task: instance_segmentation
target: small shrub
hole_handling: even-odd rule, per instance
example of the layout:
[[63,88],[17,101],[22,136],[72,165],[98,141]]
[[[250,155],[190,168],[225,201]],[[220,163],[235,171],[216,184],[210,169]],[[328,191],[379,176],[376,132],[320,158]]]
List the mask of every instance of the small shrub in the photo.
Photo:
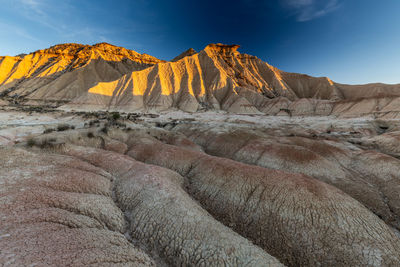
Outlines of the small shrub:
[[48,128],[46,129],[45,129],[43,133],[45,134],[50,133],[56,130],[52,128]]
[[95,135],[91,132],[88,132],[87,135],[88,138],[93,138],[94,136]]
[[32,138],[31,138],[27,140],[27,144],[29,147],[33,147],[36,143],[36,141]]
[[40,148],[43,148],[41,149],[46,148],[53,147],[55,142],[57,141],[56,138],[50,138],[42,140],[41,145],[40,143]]
[[121,116],[120,115],[118,112],[114,112],[113,114],[112,112],[112,118],[113,120],[117,120],[120,119]]
[[70,126],[67,124],[61,124],[57,126],[57,131],[64,131],[70,129]]
[[108,127],[107,126],[103,126],[105,127],[101,128],[101,132],[105,133],[103,134],[108,134]]
[[117,126],[122,128],[126,128],[126,124],[124,123],[116,123]]
[[89,122],[89,126],[92,126],[101,122],[97,119],[96,120],[92,120]]

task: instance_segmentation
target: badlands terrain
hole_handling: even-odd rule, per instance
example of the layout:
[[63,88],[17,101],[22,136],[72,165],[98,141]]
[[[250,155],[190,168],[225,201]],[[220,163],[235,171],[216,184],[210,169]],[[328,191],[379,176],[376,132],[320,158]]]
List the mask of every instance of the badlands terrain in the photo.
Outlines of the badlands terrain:
[[26,55],[0,57],[0,266],[400,266],[400,85],[371,84],[365,85],[342,85],[324,77],[318,78],[281,71],[253,56],[239,53],[236,45],[211,44],[199,53],[190,49],[168,62],[148,55],[103,43],[91,46],[74,44],[58,45]]

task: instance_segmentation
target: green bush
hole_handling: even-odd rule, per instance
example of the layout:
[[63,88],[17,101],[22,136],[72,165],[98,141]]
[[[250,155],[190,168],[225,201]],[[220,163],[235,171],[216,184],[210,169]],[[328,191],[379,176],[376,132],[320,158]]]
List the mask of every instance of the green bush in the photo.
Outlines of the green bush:
[[120,119],[121,116],[120,115],[118,112],[114,112],[113,114],[112,112],[112,118],[113,120],[117,120]]

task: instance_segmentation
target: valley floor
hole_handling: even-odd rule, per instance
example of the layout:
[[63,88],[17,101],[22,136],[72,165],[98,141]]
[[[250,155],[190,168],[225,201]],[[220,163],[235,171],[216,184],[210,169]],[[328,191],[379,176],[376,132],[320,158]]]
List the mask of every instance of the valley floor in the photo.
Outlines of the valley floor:
[[92,112],[67,112],[50,108],[3,106],[0,115],[0,200],[5,204],[0,206],[0,265],[37,265],[166,266],[186,265],[203,266],[229,265],[234,266],[400,266],[400,121],[365,118],[340,119],[333,117],[287,117],[256,115],[236,115],[223,112],[186,113],[179,111],[151,114]]

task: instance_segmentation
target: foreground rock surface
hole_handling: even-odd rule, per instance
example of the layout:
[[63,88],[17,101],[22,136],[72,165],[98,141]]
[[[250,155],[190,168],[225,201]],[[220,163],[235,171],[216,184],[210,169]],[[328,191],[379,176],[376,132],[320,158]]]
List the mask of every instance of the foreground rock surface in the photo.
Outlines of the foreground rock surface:
[[[100,266],[175,266],[179,265],[212,266],[395,266],[400,264],[399,199],[400,176],[395,144],[398,125],[390,121],[321,121],[271,120],[267,123],[260,118],[255,125],[251,116],[200,115],[193,119],[188,115],[145,116],[132,122],[124,116],[118,119],[98,119],[85,125],[82,115],[54,113],[31,126],[31,137],[8,138],[17,144],[4,142],[0,150],[0,197],[3,204],[0,208],[0,264],[14,266],[28,265],[73,266],[91,265]],[[42,132],[52,126],[54,116],[74,123],[75,129]],[[7,129],[13,134],[24,121],[24,115],[20,112],[17,117],[8,116],[10,122],[1,129],[3,135]],[[293,136],[293,132],[299,133],[303,136]]]

